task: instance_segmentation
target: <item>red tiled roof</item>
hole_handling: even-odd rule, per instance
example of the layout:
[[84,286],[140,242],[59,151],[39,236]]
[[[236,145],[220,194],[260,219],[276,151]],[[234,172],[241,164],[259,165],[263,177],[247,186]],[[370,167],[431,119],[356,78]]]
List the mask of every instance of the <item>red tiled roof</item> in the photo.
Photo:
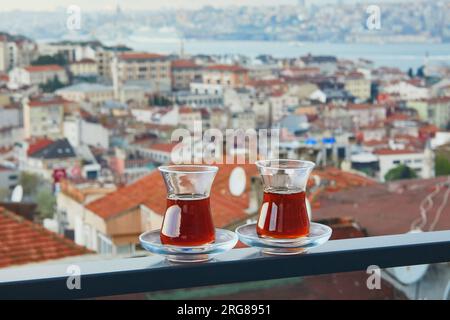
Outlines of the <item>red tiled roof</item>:
[[390,123],[396,121],[404,121],[412,119],[413,118],[409,115],[401,113],[397,113],[390,115],[386,118],[385,122],[388,123]]
[[6,74],[0,74],[0,80],[3,81],[8,82],[9,80],[9,76]]
[[158,143],[156,144],[150,145],[148,149],[153,150],[165,152],[170,152],[179,144],[177,143]]
[[0,268],[10,266],[62,258],[70,256],[75,256],[90,253],[88,249],[77,245],[70,240],[65,238],[23,218],[1,207],[0,208]]
[[[334,193],[325,193],[319,198],[320,204],[320,208],[314,209],[312,215],[314,219],[321,219],[333,217],[341,217],[346,216],[354,218],[356,222],[366,229],[370,236],[386,235],[404,233],[410,231],[411,223],[420,217],[420,204],[424,198],[436,189],[436,184],[446,181],[448,177],[440,177],[429,179],[410,179],[402,181],[391,182],[384,184],[377,184]],[[444,187],[433,199],[434,204],[428,214],[428,218],[423,231],[427,231],[434,219],[438,207],[443,203],[444,197],[447,187]],[[446,230],[450,229],[450,205],[444,207],[439,219],[436,224],[435,230]]]
[[44,138],[36,140],[34,142],[30,143],[30,144],[27,151],[27,155],[29,156],[43,149],[53,143],[54,141],[50,139]]
[[[320,177],[322,181],[324,180],[328,182],[328,185],[324,188],[319,188],[315,193],[311,193],[309,196],[310,201],[314,202],[320,193],[327,192],[333,192],[340,191],[352,188],[373,185],[378,183],[372,179],[368,178],[364,176],[349,172],[343,171],[337,168],[333,167],[328,167],[321,170],[314,170],[312,175],[316,175]],[[313,186],[314,182],[312,179],[309,179],[308,184],[309,188]]]
[[38,97],[30,99],[29,103],[27,104],[31,107],[38,107],[54,105],[59,105],[67,103],[68,101],[59,96],[53,96],[51,97]]
[[229,72],[245,72],[248,70],[238,65],[212,65],[205,68],[208,70],[214,71]]
[[153,53],[137,52],[126,52],[119,55],[119,59],[126,60],[151,60],[164,58],[166,56],[162,55]]
[[51,64],[52,65],[47,65],[29,66],[23,68],[29,72],[41,72],[60,71],[64,71],[64,69],[63,67],[59,65]]
[[438,132],[439,132],[440,129],[436,126],[432,124],[427,124],[429,125],[425,125],[419,128],[419,131],[422,133],[429,133],[434,134]]
[[95,64],[96,62],[95,60],[86,58],[84,59],[70,63],[73,64]]
[[371,146],[388,145],[389,141],[389,139],[385,138],[387,139],[377,140],[366,140],[361,143],[365,146],[371,147]]
[[179,60],[175,60],[171,62],[171,67],[174,68],[199,68],[199,66],[193,61],[191,60],[181,59]]
[[[135,208],[142,204],[146,206],[158,214],[163,215],[165,210],[166,190],[162,177],[159,171],[155,171],[145,177],[100,199],[93,202],[86,208],[103,218],[108,219],[128,210]],[[231,172],[237,165],[218,165],[219,170],[214,181],[211,193],[211,208],[214,222],[217,227],[224,227],[244,219],[248,214],[244,211],[249,207],[250,177],[257,174],[257,168],[253,165],[239,165],[247,172],[247,185],[244,194],[238,197],[231,195],[228,185]]]
[[400,149],[396,150],[390,149],[378,149],[373,152],[373,153],[377,155],[393,155],[410,154],[421,153],[420,151],[409,149]]
[[195,108],[184,106],[186,107],[182,107],[179,109],[179,113],[182,114],[188,114],[196,112],[196,111],[198,112],[200,111],[193,109]]
[[351,110],[362,110],[371,109],[380,108],[384,108],[384,107],[380,105],[368,104],[350,104],[349,106],[348,104],[348,109]]

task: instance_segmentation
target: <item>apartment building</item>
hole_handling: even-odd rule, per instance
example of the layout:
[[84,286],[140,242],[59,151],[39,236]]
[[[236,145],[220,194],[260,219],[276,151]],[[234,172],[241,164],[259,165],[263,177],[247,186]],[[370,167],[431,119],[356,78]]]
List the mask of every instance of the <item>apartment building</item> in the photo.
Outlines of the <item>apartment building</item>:
[[201,79],[201,67],[191,60],[175,60],[171,62],[172,84],[172,89],[176,91],[189,90],[191,82]]
[[434,169],[434,155],[431,150],[425,149],[425,151],[421,151],[406,149],[400,149],[396,150],[388,149],[379,149],[372,152],[377,156],[379,163],[379,178],[381,181],[385,181],[385,175],[392,169],[400,165],[406,165],[416,172],[417,176],[424,179],[434,177],[435,174]]
[[52,95],[44,95],[24,100],[23,119],[25,138],[40,137],[58,138],[63,136],[63,126],[64,108],[65,100],[58,96]]
[[56,94],[64,99],[73,101],[78,102],[90,102],[94,104],[94,105],[98,105],[110,100],[114,100],[114,93],[113,88],[114,87],[95,83],[80,83],[71,86],[65,87],[56,91]]
[[25,66],[30,64],[34,60],[38,57],[38,52],[37,45],[32,41],[23,37],[14,37],[5,33],[0,36],[0,72],[6,72],[15,67]]
[[133,82],[141,82],[148,83],[154,91],[165,91],[171,88],[171,64],[167,56],[150,53],[130,52],[126,52],[118,55],[117,65],[118,79],[120,83]]
[[183,107],[179,109],[179,125],[180,125],[186,128],[192,132],[193,132],[195,127],[196,123],[200,124],[202,120],[202,114],[200,110],[199,109],[195,109],[188,107]]
[[53,65],[26,66],[28,67],[17,67],[13,69],[9,72],[9,80],[8,87],[11,89],[18,89],[22,87],[46,84],[48,82],[57,79],[63,84],[67,84],[69,80],[66,70],[61,66],[51,64]]
[[212,65],[203,69],[202,73],[203,83],[210,84],[217,84],[226,87],[236,88],[243,87],[249,83],[249,78],[247,69],[237,65]]
[[371,98],[371,81],[365,78],[362,73],[355,72],[349,74],[344,81],[344,89],[356,98],[365,101]]
[[446,129],[450,122],[450,97],[435,97],[437,98],[414,100],[416,101],[408,101],[407,105],[408,107],[416,110],[420,120],[427,121],[433,124],[442,129]]
[[85,59],[78,61],[77,61],[70,63],[69,68],[71,74],[76,77],[88,77],[97,76],[98,74],[98,67],[96,61],[92,59],[89,59],[85,58]]
[[363,104],[350,104],[347,108],[349,116],[351,117],[354,125],[357,126],[366,126],[386,120],[386,110],[383,106],[379,105]]

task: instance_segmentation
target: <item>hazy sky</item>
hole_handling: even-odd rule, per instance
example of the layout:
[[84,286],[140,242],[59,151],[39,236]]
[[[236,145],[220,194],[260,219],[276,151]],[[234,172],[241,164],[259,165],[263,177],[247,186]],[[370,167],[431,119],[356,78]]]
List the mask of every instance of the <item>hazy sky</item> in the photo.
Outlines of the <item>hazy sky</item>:
[[82,10],[110,10],[115,8],[118,2],[125,10],[140,9],[157,9],[166,7],[189,8],[197,8],[206,5],[220,6],[235,5],[256,5],[293,4],[297,2],[296,0],[8,0],[1,0],[0,11],[17,9],[22,10],[40,11],[53,10],[59,7],[64,7],[72,4],[79,5]]

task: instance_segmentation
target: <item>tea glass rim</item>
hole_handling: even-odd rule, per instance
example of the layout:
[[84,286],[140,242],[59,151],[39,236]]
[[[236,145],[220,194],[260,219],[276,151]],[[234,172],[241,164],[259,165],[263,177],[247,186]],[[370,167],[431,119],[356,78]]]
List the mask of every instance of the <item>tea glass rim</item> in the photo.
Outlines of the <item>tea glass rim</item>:
[[[189,165],[181,164],[179,165],[171,165],[159,166],[158,169],[159,171],[169,173],[194,174],[209,173],[215,173],[219,170],[217,166],[203,165]],[[193,169],[199,169],[197,170],[188,170],[188,168]]]
[[[259,160],[255,162],[255,165],[260,168],[264,169],[275,170],[300,170],[311,169],[315,167],[316,165],[314,162],[306,160],[286,159],[268,159],[264,160]],[[300,165],[298,166],[285,166],[287,167],[276,166],[270,165],[271,162],[286,163],[296,163]]]

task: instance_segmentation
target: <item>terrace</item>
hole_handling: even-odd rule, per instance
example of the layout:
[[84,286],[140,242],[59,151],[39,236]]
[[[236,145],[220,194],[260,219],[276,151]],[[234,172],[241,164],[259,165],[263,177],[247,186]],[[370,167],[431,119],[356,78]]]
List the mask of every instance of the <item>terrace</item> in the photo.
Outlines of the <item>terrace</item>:
[[384,268],[399,266],[446,262],[450,261],[450,231],[435,231],[433,232],[334,240],[305,254],[284,257],[263,255],[254,248],[233,249],[229,252],[219,256],[215,260],[205,263],[175,265],[157,256],[85,262],[77,264],[81,273],[81,289],[68,290],[67,283],[70,276],[69,270],[70,263],[54,265],[30,266],[0,270],[0,297],[6,299],[45,299],[49,298],[68,299],[90,298],[174,289],[233,283],[345,272],[360,270],[366,270],[368,266],[375,265]]

